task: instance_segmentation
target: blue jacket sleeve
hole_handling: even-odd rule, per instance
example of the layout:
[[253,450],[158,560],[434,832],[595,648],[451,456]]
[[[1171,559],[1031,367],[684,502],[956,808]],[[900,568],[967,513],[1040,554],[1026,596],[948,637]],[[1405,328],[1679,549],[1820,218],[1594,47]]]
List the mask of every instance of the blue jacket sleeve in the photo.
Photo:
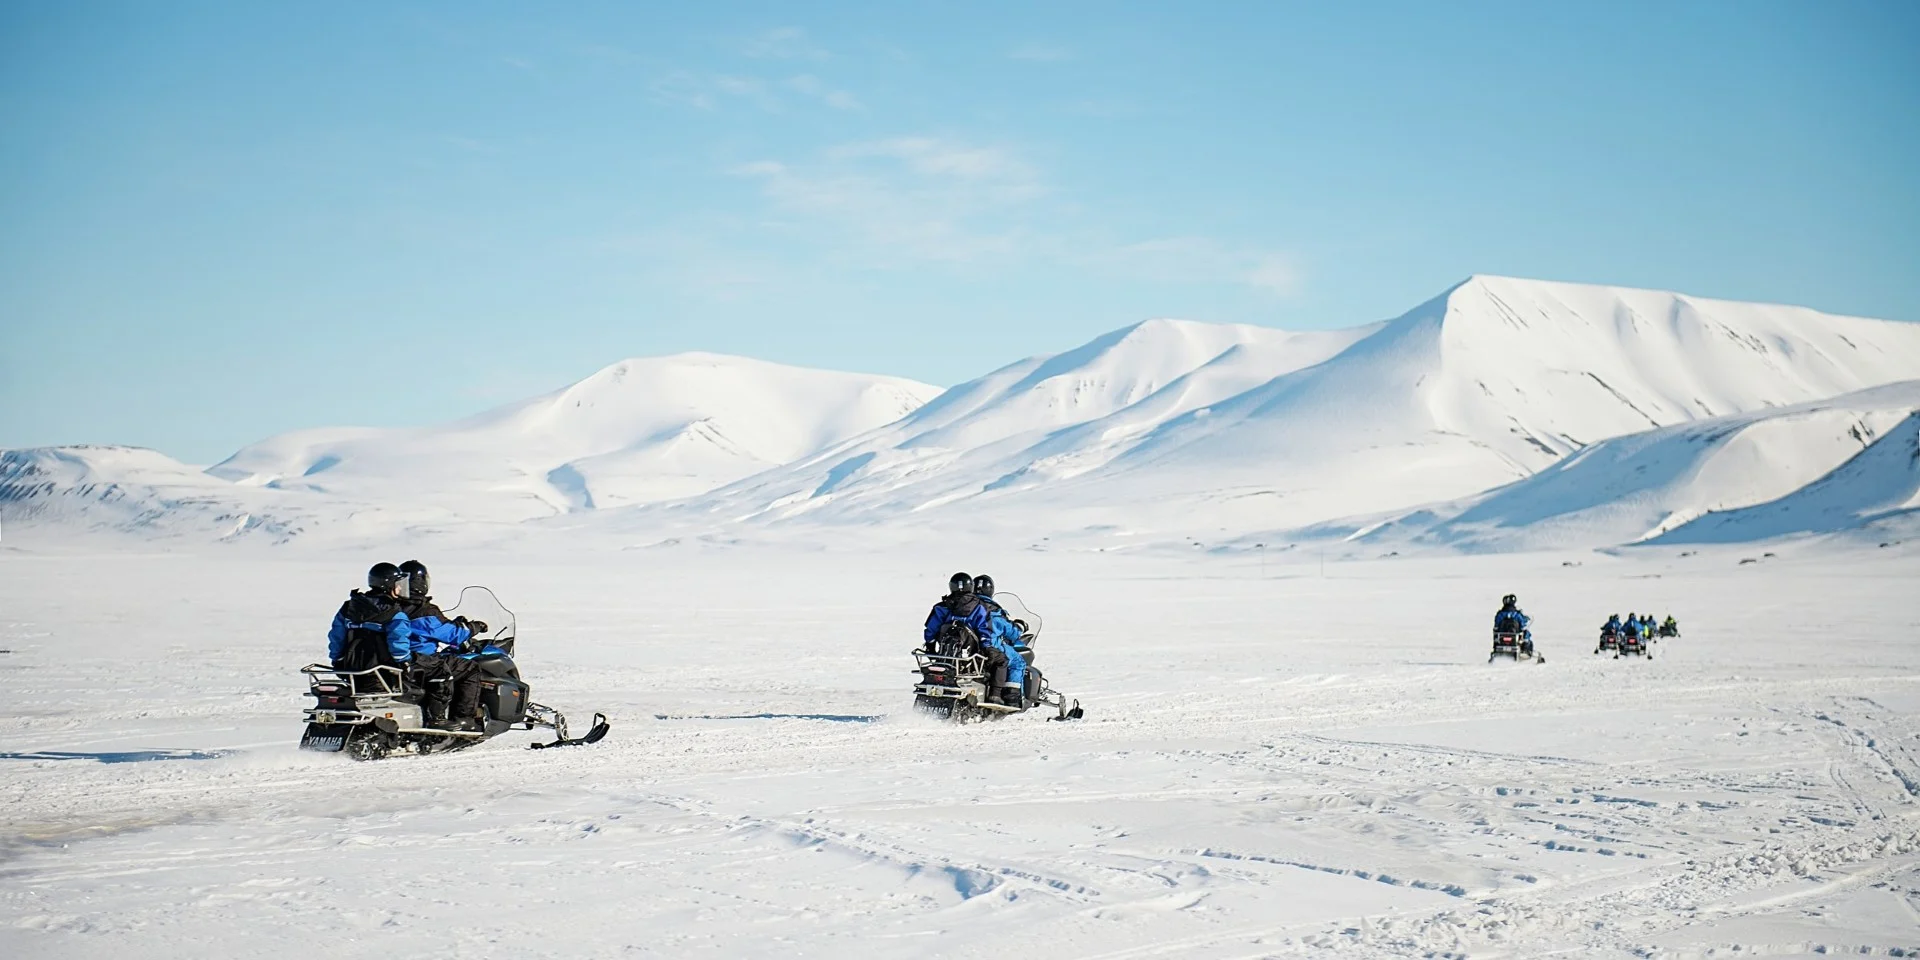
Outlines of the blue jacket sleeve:
[[339,661],[344,653],[347,633],[344,611],[336,613],[328,633],[328,653],[329,663],[334,663]]
[[396,663],[407,663],[412,657],[412,638],[413,634],[409,620],[403,612],[396,611],[387,624],[386,635],[390,654]]
[[468,628],[433,615],[410,620],[409,627],[412,633],[412,648],[418,653],[436,653],[440,645],[459,646],[472,636]]
[[949,610],[943,604],[936,604],[932,609],[925,623],[923,634],[923,642],[930,642],[936,637],[940,629],[949,617]]
[[1007,645],[1010,650],[1016,647],[1021,637],[1021,632],[1004,613],[996,613],[991,618],[996,637]]

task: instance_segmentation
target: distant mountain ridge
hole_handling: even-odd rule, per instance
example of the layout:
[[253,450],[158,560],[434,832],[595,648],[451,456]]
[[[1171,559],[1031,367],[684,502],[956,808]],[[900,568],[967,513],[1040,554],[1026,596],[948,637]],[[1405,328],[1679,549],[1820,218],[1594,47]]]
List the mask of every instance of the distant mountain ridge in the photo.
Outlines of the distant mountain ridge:
[[[1226,542],[1241,536],[1379,538],[1446,549],[1501,549],[1668,539],[1705,516],[1797,492],[1859,451],[1833,425],[1884,437],[1903,428],[1898,389],[1873,395],[1870,388],[1920,378],[1920,324],[1822,314],[1806,308],[1712,300],[1659,291],[1475,276],[1390,321],[1346,329],[1303,332],[1164,319],[1132,324],[1059,354],[1022,359],[947,390],[894,378],[810,370],[706,353],[621,361],[566,389],[443,426],[402,430],[339,428],[294,432],[251,445],[207,471],[73,449],[10,452],[0,479],[0,517],[52,523],[66,517],[128,529],[275,529],[282,538],[343,529],[521,530],[546,527],[632,537],[727,529],[826,537],[857,527],[917,536],[964,528],[1116,550],[1150,542]],[[1608,510],[1604,463],[1647,466],[1634,443],[1675,450],[1686,425],[1724,423],[1745,437],[1667,494],[1661,517],[1588,523]],[[1526,531],[1471,525],[1488,510],[1535,517]],[[1748,447],[1800,451],[1752,461],[1758,480],[1729,467]],[[1827,532],[1886,520],[1868,510],[1798,532]],[[1899,489],[1904,480],[1874,476],[1847,489]],[[1893,471],[1891,454],[1865,460],[1855,471]],[[1800,415],[1774,412],[1854,396]],[[1738,530],[1777,529],[1750,516]]]
[[14,522],[72,521],[81,528],[174,534],[184,531],[213,532],[240,515],[292,535],[331,527],[373,531],[381,524],[447,527],[464,523],[511,524],[570,512],[698,493],[897,419],[940,393],[940,388],[900,378],[800,368],[740,357],[696,353],[621,361],[561,390],[444,425],[402,429],[324,428],[286,433],[248,446],[203,473],[150,450],[78,447],[7,451],[6,472],[0,472],[0,509]]
[[[1714,301],[1661,292],[1476,276],[1386,324],[1318,334],[1227,335],[1190,326],[1131,327],[1059,356],[1028,360],[958,387],[917,413],[864,439],[660,510],[752,518],[762,522],[941,523],[944,516],[1044,518],[1047,531],[1203,537],[1252,529],[1290,529],[1342,517],[1459,498],[1523,478],[1596,441],[1700,418],[1817,400],[1920,374],[1920,325],[1827,315],[1801,308]],[[1152,390],[1107,389],[1075,419],[1058,416],[1058,396],[1091,382],[1133,385],[1138,369],[1150,370]],[[1140,368],[1118,349],[1133,339],[1172,341],[1146,350],[1160,365]],[[1002,421],[1000,411],[1036,408],[1052,415]]]

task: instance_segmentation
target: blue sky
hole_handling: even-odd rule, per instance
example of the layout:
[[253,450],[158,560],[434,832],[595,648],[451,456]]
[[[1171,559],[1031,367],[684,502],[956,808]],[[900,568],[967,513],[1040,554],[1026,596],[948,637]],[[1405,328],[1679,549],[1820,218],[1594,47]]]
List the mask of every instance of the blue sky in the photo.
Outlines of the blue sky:
[[1903,319],[1920,312],[1920,3],[953,4],[21,3],[0,5],[0,446],[87,442],[143,444],[201,463],[268,434],[319,424],[428,424],[557,387],[626,356],[706,350],[952,383],[1153,315],[1303,328],[1343,326],[1394,316],[1473,272],[1633,285]]

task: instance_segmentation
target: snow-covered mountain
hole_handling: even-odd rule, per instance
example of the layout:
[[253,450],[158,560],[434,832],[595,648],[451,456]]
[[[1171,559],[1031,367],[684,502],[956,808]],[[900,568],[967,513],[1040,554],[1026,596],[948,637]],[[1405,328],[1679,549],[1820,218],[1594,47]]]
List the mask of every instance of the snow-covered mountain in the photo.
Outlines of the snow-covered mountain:
[[1285,373],[1326,361],[1374,331],[1374,327],[1309,332],[1159,319],[1128,326],[1061,354],[1028,358],[958,386],[898,422],[851,442],[752,478],[688,505],[686,509],[773,520],[798,518],[861,522],[914,512],[985,494],[1014,492],[1099,471],[1169,420],[1227,399]]
[[153,536],[192,535],[228,538],[249,535],[283,539],[298,532],[298,521],[273,511],[280,498],[255,491],[236,491],[232,485],[155,451],[136,447],[83,445],[0,451],[0,504],[5,522],[19,527],[54,523],[80,532],[137,531]]
[[[1901,391],[1858,392],[1920,377],[1920,324],[1828,315],[1810,309],[1703,299],[1665,292],[1476,276],[1391,321],[1338,331],[1297,332],[1159,319],[1113,331],[1069,352],[1017,361],[945,392],[920,383],[701,354],[623,361],[563,390],[444,426],[399,430],[340,428],[294,432],[252,445],[202,475],[154,454],[72,448],[11,454],[0,519],[71,517],[84,524],[175,529],[187,518],[206,530],[495,529],[570,514],[562,529],[669,538],[687,530],[808,528],[821,537],[854,525],[914,537],[962,530],[1110,546],[1312,534],[1386,538],[1472,549],[1704,536],[1706,515],[1721,537],[1779,529],[1781,521],[1730,517],[1808,488],[1906,419]],[[1836,474],[1821,503],[1865,523],[1894,501],[1860,491],[1901,480]]]
[[366,502],[413,500],[457,501],[464,516],[514,520],[688,496],[731,482],[896,420],[940,393],[940,388],[904,379],[801,368],[737,357],[698,353],[622,361],[562,390],[447,425],[416,429],[299,431],[250,445],[208,471],[235,484],[320,492]]
[[314,529],[373,535],[406,527],[449,527],[477,522],[513,523],[569,511],[642,502],[702,492],[898,419],[941,392],[937,387],[898,378],[799,368],[738,357],[685,354],[623,361],[559,391],[446,425],[409,429],[327,428],[285,434],[254,444],[204,472],[147,449],[87,446],[6,451],[0,469],[0,517],[13,524],[65,524],[80,530],[122,530],[152,536],[269,533],[279,540]]
[[1476,276],[1393,321],[1370,327],[1314,335],[1163,321],[1123,330],[1062,355],[1025,361],[955,389],[898,425],[673,508],[776,521],[951,523],[953,518],[1107,537],[1184,535],[1205,540],[1224,532],[1281,529],[1463,497],[1524,478],[1597,441],[1670,424],[1821,399],[1920,375],[1920,325],[1829,315],[1802,308],[1716,301],[1663,292]]
[[1523,480],[1463,499],[1384,518],[1361,518],[1322,525],[1302,533],[1375,544],[1443,546],[1472,551],[1528,549],[1587,545],[1760,539],[1796,533],[1827,533],[1880,523],[1913,511],[1920,465],[1915,462],[1915,426],[1920,423],[1920,379],[1796,405],[1716,417],[1645,431],[1596,443]]

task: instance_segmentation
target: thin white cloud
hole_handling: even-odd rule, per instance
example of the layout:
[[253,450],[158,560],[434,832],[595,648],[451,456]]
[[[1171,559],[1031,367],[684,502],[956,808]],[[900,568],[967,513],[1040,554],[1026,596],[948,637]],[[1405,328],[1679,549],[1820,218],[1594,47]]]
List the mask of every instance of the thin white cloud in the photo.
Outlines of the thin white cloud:
[[789,26],[769,29],[746,39],[739,44],[741,53],[753,59],[806,60],[814,61],[829,59],[831,55],[823,48],[812,42],[803,28]]
[[834,109],[846,111],[857,111],[865,108],[860,100],[848,91],[832,87],[812,74],[800,74],[782,81],[785,87],[801,95],[818,101]]
[[675,70],[656,78],[649,88],[651,98],[659,103],[708,111],[717,110],[731,102],[747,103],[764,112],[781,113],[799,103],[812,102],[840,111],[859,111],[865,107],[852,92],[834,87],[812,74],[801,74],[779,80],[750,75],[703,73]]
[[1205,237],[1186,236],[1155,239],[1090,250],[1086,257],[1090,262],[1163,281],[1199,283],[1230,283],[1248,286],[1277,296],[1290,296],[1299,291],[1302,275],[1295,260],[1284,252],[1240,246]]
[[736,167],[734,173],[757,181],[778,212],[808,218],[825,225],[862,246],[869,258],[896,262],[902,256],[948,262],[971,262],[1015,253],[1023,246],[1023,204],[1045,195],[1045,188],[1028,166],[999,148],[960,144],[933,138],[901,138],[849,144],[826,151],[816,162],[799,165],[765,160]]
[[1022,262],[1049,263],[1096,273],[1170,282],[1241,285],[1283,298],[1298,292],[1302,275],[1295,260],[1282,251],[1245,246],[1206,237],[1183,236],[1116,242],[1052,202],[1053,190],[1034,164],[1014,149],[918,135],[860,141],[829,148],[804,161],[763,160],[734,166],[729,172],[758,184],[771,209],[763,227],[806,235],[823,250],[873,266],[893,267],[910,260],[965,264]]
[[1034,43],[1029,43],[1015,47],[1007,53],[1007,57],[1012,60],[1039,63],[1047,63],[1064,62],[1074,59],[1074,53],[1070,49],[1053,45]]

